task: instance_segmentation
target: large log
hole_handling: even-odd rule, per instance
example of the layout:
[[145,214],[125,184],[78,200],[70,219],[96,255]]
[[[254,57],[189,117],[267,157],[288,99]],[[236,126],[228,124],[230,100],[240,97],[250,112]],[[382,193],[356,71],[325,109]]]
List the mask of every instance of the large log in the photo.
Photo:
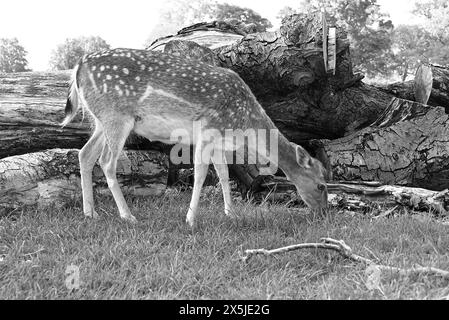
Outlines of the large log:
[[64,108],[68,90],[69,78],[69,72],[65,72],[0,74],[0,158],[32,152],[55,148],[81,148],[88,139],[90,131],[89,121],[82,122],[82,115],[77,116],[74,121],[63,129],[59,124],[64,117]]
[[[232,69],[238,73],[251,88],[266,111],[283,133],[292,141],[301,144],[311,139],[336,139],[360,130],[375,121],[383,112],[392,98],[396,96],[400,97],[409,92],[409,82],[402,86],[396,84],[395,89],[368,85],[362,82],[363,75],[353,73],[348,39],[344,30],[337,29],[337,62],[335,75],[326,73],[323,60],[322,22],[319,14],[315,15],[294,15],[284,19],[279,31],[251,34],[244,34],[231,31],[225,26],[220,30],[221,24],[200,24],[180,31],[177,35],[164,38],[153,43],[148,49],[170,51],[165,46],[174,40],[192,41],[209,48],[214,52],[221,66]],[[449,101],[444,100],[449,74],[434,71],[434,87],[430,100],[430,105],[438,105],[449,108]],[[414,100],[412,86],[408,99]],[[186,49],[182,54],[189,55],[190,50]]]
[[[284,21],[279,31],[254,34],[239,33],[223,23],[201,24],[185,29],[177,35],[155,42],[149,50],[164,50],[167,44],[172,47],[169,52],[178,52],[188,57],[197,49],[187,46],[173,49],[173,40],[188,40],[212,48],[205,61],[231,68],[238,72],[250,86],[269,115],[282,132],[292,141],[303,144],[311,139],[336,139],[354,132],[374,122],[387,106],[392,97],[405,95],[413,100],[413,90],[407,82],[401,91],[397,84],[394,89],[379,88],[361,83],[361,75],[353,75],[348,41],[342,29],[337,32],[337,63],[335,76],[326,74],[322,57],[322,33],[321,20],[316,16],[293,15]],[[84,144],[89,134],[89,125],[87,121],[81,123],[81,116],[63,130],[57,124],[62,120],[69,76],[68,72],[56,73],[31,73],[0,75],[0,157],[58,147],[79,148]],[[434,105],[439,101],[443,107],[449,107],[449,103],[445,99],[449,82],[447,69],[434,66],[434,84],[429,104]]]
[[[431,93],[430,98],[427,104],[433,106],[440,106],[445,108],[447,113],[449,113],[449,67],[445,66],[435,65],[431,65],[431,69],[433,77],[433,81]],[[407,100],[415,101],[415,82],[413,80],[402,83],[396,83],[384,86],[378,86],[379,89],[396,97],[401,98]]]
[[322,160],[332,168],[334,179],[340,180],[381,181],[385,183],[426,188],[434,190],[442,190],[448,188],[449,184],[449,118],[443,107],[433,107],[397,98],[393,98],[387,109],[373,124],[351,135],[331,141],[325,142],[319,152],[327,156]]
[[[449,188],[449,116],[442,107],[435,107],[393,97],[388,107],[378,119],[370,126],[345,137],[333,140],[319,140],[311,141],[308,145],[315,155],[332,173],[333,180],[342,181],[379,181],[385,184],[397,185],[403,187],[417,187],[440,191]],[[235,172],[235,176],[239,178],[243,195],[249,195],[260,192],[265,193],[269,192],[263,186],[267,181],[271,181],[273,177],[260,177],[256,166],[246,166]],[[277,191],[283,193],[282,185],[277,185]]]
[[[73,199],[81,199],[81,191],[78,158],[78,149],[55,149],[42,152],[32,153],[0,159],[0,211],[13,209],[26,205],[37,205],[43,207],[48,206],[61,207],[73,202]],[[168,169],[168,161],[167,156],[159,152],[143,151],[124,151],[118,160],[117,177],[124,193],[143,196],[148,195],[160,195],[165,189],[167,183]],[[102,169],[96,164],[93,171],[93,181],[96,191],[109,193]]]
[[[63,128],[60,125],[64,117],[64,111],[70,78],[70,71],[59,71],[55,72],[32,72],[4,74],[0,72],[0,159],[5,157],[56,148],[81,148],[88,140],[91,130],[90,118],[88,114],[79,113],[72,122]],[[147,140],[136,136],[131,136],[128,140],[126,146],[131,149],[148,149],[166,152],[166,146],[159,143],[151,143]]]

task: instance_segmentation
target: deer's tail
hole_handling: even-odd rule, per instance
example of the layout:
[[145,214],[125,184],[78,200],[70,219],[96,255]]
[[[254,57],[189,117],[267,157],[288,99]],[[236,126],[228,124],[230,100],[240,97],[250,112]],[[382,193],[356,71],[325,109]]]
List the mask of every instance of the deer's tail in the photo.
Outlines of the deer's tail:
[[78,82],[78,73],[80,68],[81,60],[75,67],[73,71],[69,90],[66,104],[65,109],[65,118],[61,124],[62,128],[63,127],[70,123],[76,115],[77,112],[80,107],[79,91]]

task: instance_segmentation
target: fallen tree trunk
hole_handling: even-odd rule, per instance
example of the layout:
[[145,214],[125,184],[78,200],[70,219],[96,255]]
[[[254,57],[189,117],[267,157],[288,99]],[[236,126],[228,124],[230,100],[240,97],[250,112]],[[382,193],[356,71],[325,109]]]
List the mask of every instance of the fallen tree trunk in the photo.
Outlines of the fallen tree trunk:
[[[78,157],[78,150],[72,149],[55,149],[42,152],[10,157],[0,160],[0,208],[7,211],[26,205],[52,206],[61,207],[67,204],[72,204],[74,199],[81,199],[81,191]],[[168,173],[168,160],[166,156],[158,152],[146,151],[124,151],[118,160],[117,177],[125,194],[142,195],[159,195],[165,191]],[[96,165],[93,171],[93,180],[96,192],[104,192],[107,188],[107,184],[100,166]]]
[[[82,148],[89,138],[91,130],[90,118],[87,113],[84,118],[81,112],[63,129],[60,124],[64,118],[64,110],[67,97],[70,75],[69,71],[46,73],[34,72],[7,74],[0,74],[0,158],[57,148]],[[166,151],[166,146],[159,143],[151,143],[146,139],[135,136],[130,136],[125,147],[132,149],[148,149],[162,151]]]
[[28,73],[0,74],[0,158],[32,152],[55,148],[81,148],[89,137],[90,127],[88,121],[81,123],[81,115],[77,116],[74,121],[63,129],[59,124],[64,119],[64,108],[68,90],[69,78],[69,72],[53,72],[51,73]]
[[[433,81],[431,93],[430,98],[427,104],[433,106],[438,106],[446,108],[446,113],[449,113],[449,67],[442,66],[436,65],[431,65],[431,68],[433,76]],[[376,86],[381,90],[394,96],[400,98],[407,100],[415,101],[415,81],[408,81],[403,83],[396,83],[384,86]]]
[[[384,112],[372,125],[353,134],[339,139],[311,141],[308,146],[319,160],[331,171],[334,180],[349,181],[380,181],[385,184],[389,184],[412,187],[419,187],[439,191],[448,188],[449,184],[449,117],[441,107],[433,107],[415,102],[393,98],[388,107]],[[231,171],[240,181],[242,192],[245,196],[264,191],[263,184],[268,177],[259,177],[259,173],[255,164],[237,169],[231,167]],[[277,185],[277,191],[282,193],[282,187]]]
[[[200,24],[181,30],[178,34],[155,41],[148,49],[174,53],[172,49],[165,46],[172,41],[192,41],[213,50],[220,66],[232,69],[238,73],[250,87],[267,113],[279,128],[291,141],[301,144],[312,139],[336,139],[360,130],[375,121],[383,112],[392,98],[396,96],[401,97],[409,90],[409,83],[404,84],[403,88],[397,83],[395,89],[373,86],[362,83],[363,75],[353,73],[348,38],[342,29],[337,30],[337,61],[335,75],[326,73],[323,61],[322,21],[319,15],[294,15],[285,19],[278,31],[252,34],[230,31],[226,25],[218,23]],[[430,101],[444,107],[449,107],[449,101],[441,99],[447,87],[449,73],[435,71],[434,86]],[[182,55],[188,57],[191,51],[187,46],[184,50],[175,50]],[[409,99],[414,100],[412,87],[412,95]]]
[[381,116],[370,126],[346,137],[323,143],[322,150],[317,150],[320,155],[326,154],[323,160],[332,170],[334,179],[340,180],[381,181],[386,184],[420,187],[435,190],[442,190],[448,187],[449,183],[449,117],[441,107],[433,107],[406,100],[394,98]]

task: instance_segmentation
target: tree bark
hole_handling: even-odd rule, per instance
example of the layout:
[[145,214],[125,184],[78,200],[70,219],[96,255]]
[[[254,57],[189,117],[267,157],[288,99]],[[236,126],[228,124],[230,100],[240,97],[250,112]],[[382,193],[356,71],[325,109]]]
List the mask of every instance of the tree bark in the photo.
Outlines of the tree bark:
[[[24,155],[8,157],[0,160],[0,209],[8,210],[20,207],[24,205],[54,206],[58,208],[73,203],[73,199],[81,199],[81,192],[78,156],[78,149],[53,149],[42,152],[32,153]],[[142,195],[159,195],[164,192],[166,186],[168,173],[168,158],[163,153],[146,151],[125,151],[120,156],[117,167],[117,177],[125,194]],[[93,183],[97,192],[107,192],[107,185],[102,169],[96,164],[93,170]]]
[[53,72],[51,73],[28,73],[0,74],[0,158],[32,152],[55,148],[81,148],[88,139],[90,132],[90,126],[88,121],[81,122],[82,116],[78,115],[73,122],[62,129],[59,124],[64,119],[64,107],[67,96],[70,72]]
[[332,169],[334,179],[339,180],[383,181],[383,183],[426,188],[434,190],[442,190],[448,187],[449,177],[449,118],[444,108],[424,105],[411,101],[393,98],[387,109],[372,125],[349,136],[331,141],[326,141],[318,151],[321,155],[326,154],[323,160]]

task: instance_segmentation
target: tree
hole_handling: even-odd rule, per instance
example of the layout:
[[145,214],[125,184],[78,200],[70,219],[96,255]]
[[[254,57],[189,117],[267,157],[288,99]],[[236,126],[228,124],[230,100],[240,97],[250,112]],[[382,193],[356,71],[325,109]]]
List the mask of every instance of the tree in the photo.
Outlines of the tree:
[[151,32],[145,44],[147,46],[157,39],[161,37],[175,33],[184,27],[197,23],[215,20],[223,20],[239,26],[250,33],[255,32],[262,32],[272,27],[271,23],[268,19],[261,17],[258,13],[251,9],[227,4],[220,4],[215,1],[205,0],[192,0],[188,1],[180,0],[168,0],[160,12],[161,22]]
[[408,74],[414,74],[420,62],[431,62],[439,64],[443,64],[449,62],[449,53],[441,42],[433,35],[423,27],[415,25],[401,25],[396,27],[392,35],[393,46],[392,67],[402,76],[402,80],[405,81]]
[[234,24],[246,26],[251,25],[253,29],[247,30],[253,32],[264,32],[268,29],[272,27],[271,23],[268,19],[264,18],[252,9],[239,7],[239,6],[224,3],[222,4],[216,4],[213,14],[215,20],[220,20],[234,22]]
[[418,2],[415,2],[415,6],[414,13],[420,17],[424,19],[427,29],[432,35],[436,37],[441,41],[447,44],[449,29],[449,4],[447,0],[422,0]]
[[160,8],[159,16],[160,16],[159,24],[154,27],[149,36],[145,44],[146,46],[150,44],[155,40],[161,37],[176,33],[178,31],[182,28],[196,23],[208,20],[212,20],[213,7],[216,3],[206,0],[191,0],[187,1],[183,0],[167,0],[162,8]]
[[360,0],[356,1],[350,0],[302,0],[299,4],[298,12],[307,12],[325,9],[327,13],[327,19],[330,25],[335,25],[340,26],[347,30],[351,45],[351,50],[352,60],[355,67],[369,76],[373,76],[377,74],[389,74],[388,62],[391,55],[391,33],[394,27],[388,15],[381,12],[376,0]]
[[26,58],[27,52],[24,47],[20,45],[17,38],[7,39],[9,38],[0,38],[0,72],[10,73],[13,72],[20,72],[29,71],[27,68],[28,62]]
[[104,40],[100,37],[94,37],[92,36],[90,37],[68,38],[64,43],[59,45],[52,53],[50,60],[50,65],[52,69],[57,70],[65,70],[72,69],[83,55],[97,51],[105,50],[110,49],[110,45]]
[[282,20],[284,17],[299,13],[298,12],[298,11],[289,6],[285,6],[279,11],[276,17],[277,19]]

